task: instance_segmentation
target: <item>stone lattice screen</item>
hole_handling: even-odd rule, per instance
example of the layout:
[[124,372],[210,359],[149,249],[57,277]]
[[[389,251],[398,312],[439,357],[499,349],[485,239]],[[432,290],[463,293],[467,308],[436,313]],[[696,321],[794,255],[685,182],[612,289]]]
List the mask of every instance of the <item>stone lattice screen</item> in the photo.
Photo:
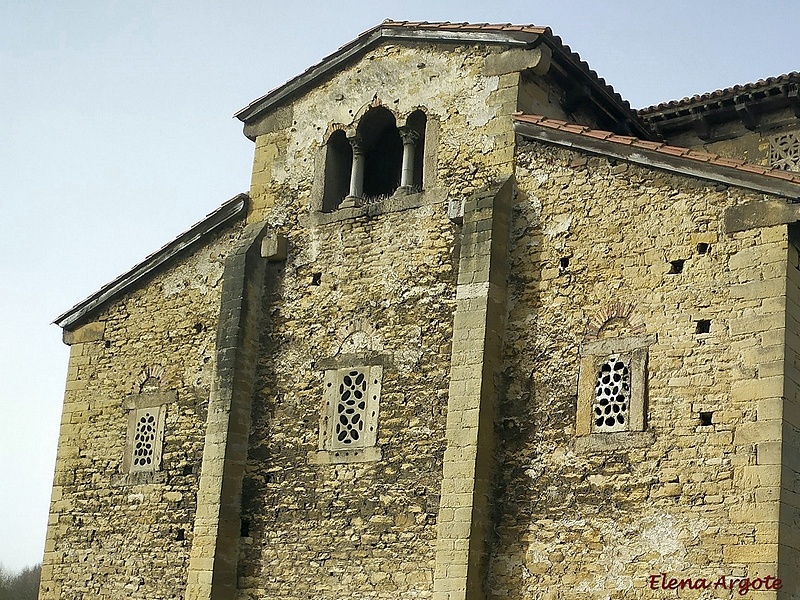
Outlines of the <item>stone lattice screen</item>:
[[800,171],[800,133],[793,131],[773,136],[770,139],[770,152],[769,159],[771,167],[793,171]]

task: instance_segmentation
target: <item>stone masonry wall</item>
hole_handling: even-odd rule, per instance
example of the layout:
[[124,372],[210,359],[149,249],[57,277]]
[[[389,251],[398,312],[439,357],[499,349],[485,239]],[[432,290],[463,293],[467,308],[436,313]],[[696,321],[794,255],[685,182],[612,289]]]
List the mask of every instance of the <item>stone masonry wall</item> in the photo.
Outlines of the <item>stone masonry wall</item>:
[[[113,303],[77,331],[65,333],[72,342],[41,587],[41,600],[100,598],[156,600],[182,598],[191,543],[209,392],[213,373],[216,332],[224,258],[239,235],[240,226],[232,226],[182,258],[170,262],[164,271]],[[143,389],[158,391],[173,399],[167,406],[161,470],[156,473],[129,475],[122,472],[128,425],[126,400]]]
[[780,519],[782,530],[779,542],[779,566],[781,577],[786,583],[788,588],[800,594],[800,576],[796,567],[800,562],[800,482],[800,371],[798,371],[800,355],[800,250],[800,233],[796,224],[790,226],[790,236],[789,257],[787,268],[786,297],[787,327],[785,355],[782,359],[785,376],[784,400],[781,412],[773,411],[773,418],[782,420],[783,445],[781,455],[783,466],[781,474],[781,496]]
[[[775,414],[783,393],[784,283],[788,245],[785,225],[726,235],[721,228],[724,208],[761,195],[528,142],[518,152],[517,178],[519,195],[513,218],[511,246],[512,269],[505,355],[504,396],[496,426],[501,441],[497,528],[489,585],[492,598],[570,599],[675,597],[675,591],[649,589],[649,575],[666,573],[667,578],[776,577],[781,426]],[[611,315],[606,338],[635,334],[658,336],[649,350],[647,432],[635,434],[593,434],[576,440],[579,349],[590,331]],[[698,334],[698,321],[710,320],[710,331]],[[691,597],[717,597],[710,590]]]
[[[289,229],[289,257],[285,266],[268,267],[264,311],[271,324],[263,339],[254,401],[249,459],[245,477],[242,516],[245,523],[240,548],[240,598],[329,599],[366,598],[426,598],[431,594],[444,439],[454,290],[453,275],[455,226],[448,220],[445,202],[412,210],[338,222],[309,230]],[[383,365],[377,443],[383,455],[379,461],[342,464],[315,464],[313,457],[318,448],[320,415],[324,409],[323,378],[325,369],[361,366],[369,359]]]
[[[512,169],[514,137],[509,116],[517,109],[519,74],[508,70],[498,48],[384,44],[253,127],[257,132],[249,221],[263,220],[289,236],[289,256],[285,268],[270,267],[265,312],[271,324],[262,343],[259,388],[254,403],[249,466],[245,481],[239,587],[241,598],[430,598],[435,564],[436,529],[443,458],[458,245],[456,226],[448,220],[448,201],[459,202]],[[420,106],[428,118],[425,151],[425,191],[405,198],[371,211],[340,212],[319,220],[323,144],[334,126],[352,131],[369,107],[379,104],[393,111],[399,123]],[[362,365],[368,356],[384,365],[377,444],[384,455],[379,462],[325,465],[313,464],[308,455],[317,449],[324,370]]]
[[384,44],[367,53],[363,58],[286,106],[277,109],[252,128],[257,133],[251,190],[251,222],[266,219],[276,225],[287,218],[286,211],[302,214],[318,210],[315,183],[321,182],[324,169],[320,151],[333,127],[341,127],[351,132],[371,105],[380,104],[393,112],[399,121],[420,107],[426,111],[432,143],[434,177],[425,176],[435,187],[447,188],[452,197],[466,196],[498,177],[510,173],[513,158],[514,136],[511,126],[511,115],[518,109],[519,72],[506,72],[500,59],[487,66],[487,59],[501,54],[498,47]]

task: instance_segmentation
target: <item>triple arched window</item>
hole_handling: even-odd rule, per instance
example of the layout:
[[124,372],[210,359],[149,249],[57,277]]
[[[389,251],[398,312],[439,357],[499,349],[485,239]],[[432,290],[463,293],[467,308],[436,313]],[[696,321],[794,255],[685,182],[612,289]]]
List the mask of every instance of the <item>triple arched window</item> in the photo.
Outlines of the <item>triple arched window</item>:
[[325,163],[325,178],[322,207],[323,212],[330,212],[340,208],[360,206],[387,198],[399,190],[410,193],[422,190],[424,158],[423,154],[427,117],[423,111],[418,110],[409,115],[404,126],[398,127],[394,114],[386,108],[379,106],[369,110],[360,120],[354,136],[348,137],[344,130],[338,130],[332,133],[327,141]]

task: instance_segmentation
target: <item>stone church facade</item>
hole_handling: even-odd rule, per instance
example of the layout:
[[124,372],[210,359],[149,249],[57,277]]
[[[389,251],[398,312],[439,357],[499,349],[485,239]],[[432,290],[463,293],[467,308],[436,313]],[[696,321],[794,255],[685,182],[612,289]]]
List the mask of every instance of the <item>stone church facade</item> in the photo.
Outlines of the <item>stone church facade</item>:
[[796,73],[635,111],[546,27],[386,21],[237,113],[255,147],[251,187],[58,319],[70,356],[40,598],[59,599],[528,599],[675,598],[732,597],[743,590],[763,598],[800,598],[800,258],[800,106]]

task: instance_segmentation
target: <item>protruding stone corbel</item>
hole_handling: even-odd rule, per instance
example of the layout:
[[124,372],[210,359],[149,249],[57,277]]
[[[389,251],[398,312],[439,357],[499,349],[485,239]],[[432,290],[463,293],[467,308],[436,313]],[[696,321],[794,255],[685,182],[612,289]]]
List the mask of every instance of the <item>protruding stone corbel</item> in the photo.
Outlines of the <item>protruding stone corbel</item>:
[[739,97],[735,99],[734,106],[737,115],[747,130],[756,131],[758,124],[758,118],[748,103],[746,102],[747,98],[743,97]]
[[261,243],[261,256],[271,262],[277,262],[284,261],[287,257],[287,239],[284,235],[273,229],[268,229],[265,233]]
[[795,117],[800,119],[800,89],[797,84],[791,84],[786,88],[787,95]]
[[709,140],[711,136],[711,127],[704,113],[703,113],[696,109],[692,111],[691,122],[696,135],[702,140]]
[[515,48],[496,54],[491,54],[487,57],[484,69],[486,75],[493,76],[522,71],[529,71],[540,76],[547,73],[552,63],[552,51],[545,44],[541,44],[535,48],[527,48],[523,49]]
[[461,225],[463,223],[464,213],[464,199],[462,198],[448,200],[448,217],[451,222]]

